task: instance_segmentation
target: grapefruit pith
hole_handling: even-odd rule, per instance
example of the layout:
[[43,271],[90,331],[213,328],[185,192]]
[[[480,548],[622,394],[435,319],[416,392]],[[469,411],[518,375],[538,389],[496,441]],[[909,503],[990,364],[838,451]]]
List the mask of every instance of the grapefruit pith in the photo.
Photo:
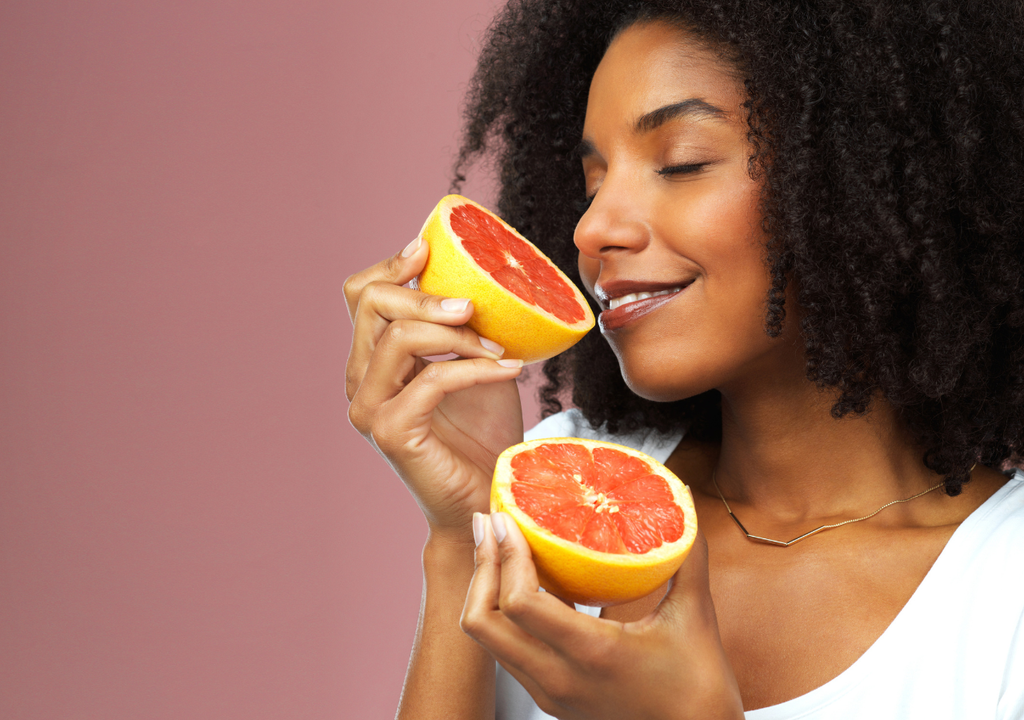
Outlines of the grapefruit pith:
[[504,451],[497,460],[491,490],[491,512],[506,512],[515,519],[531,547],[541,586],[567,600],[593,606],[616,604],[644,597],[666,582],[686,559],[697,532],[696,515],[689,489],[666,467],[646,454],[618,444],[574,438],[552,438],[523,442]]
[[554,356],[575,344],[595,325],[594,316],[582,293],[549,259],[510,226],[485,208],[459,195],[449,195],[442,199],[428,218],[420,234],[430,247],[428,260],[417,281],[420,290],[433,295],[471,299],[475,311],[467,325],[480,335],[503,346],[507,358],[521,359],[528,364]]

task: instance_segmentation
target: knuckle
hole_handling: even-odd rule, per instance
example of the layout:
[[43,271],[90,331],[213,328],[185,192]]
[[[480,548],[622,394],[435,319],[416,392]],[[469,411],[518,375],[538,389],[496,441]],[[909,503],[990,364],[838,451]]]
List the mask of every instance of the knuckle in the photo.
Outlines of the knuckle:
[[369,430],[370,417],[361,403],[357,402],[353,402],[349,405],[348,412],[349,421],[356,430],[365,435]]
[[386,284],[379,281],[374,281],[367,284],[362,290],[360,294],[360,302],[365,302],[371,305],[375,305],[380,303]]
[[510,618],[514,620],[523,618],[529,610],[530,604],[527,594],[521,591],[510,591],[502,600],[500,606],[503,613]]
[[382,337],[382,341],[391,344],[400,344],[409,336],[410,330],[410,326],[408,322],[400,319],[389,323]]
[[434,311],[441,299],[435,296],[421,293],[416,299],[415,304],[417,310],[425,314]]
[[357,273],[346,278],[343,283],[343,292],[347,302],[351,308],[353,307],[358,299],[359,295],[360,284]]
[[367,435],[368,439],[372,445],[382,452],[387,453],[392,450],[391,443],[394,434],[389,431],[387,424],[380,422],[379,418],[375,417],[375,421],[370,424]]
[[472,637],[476,637],[482,624],[482,620],[480,612],[476,609],[472,609],[467,607],[464,611],[460,619],[460,627],[464,633]]
[[590,643],[580,650],[578,659],[581,665],[587,668],[590,672],[599,676],[609,674],[612,670],[615,663],[615,655],[614,641],[604,633],[600,633],[592,637]]
[[465,325],[460,325],[458,326],[452,326],[451,330],[457,334],[457,342],[470,344],[473,345],[478,345],[480,336],[473,330]]
[[576,691],[572,675],[563,667],[554,668],[546,674],[542,687],[546,696],[554,703],[554,707],[564,708],[573,706],[575,702]]
[[446,363],[442,362],[435,362],[427,365],[420,373],[423,377],[423,381],[432,384],[440,382],[447,371]]

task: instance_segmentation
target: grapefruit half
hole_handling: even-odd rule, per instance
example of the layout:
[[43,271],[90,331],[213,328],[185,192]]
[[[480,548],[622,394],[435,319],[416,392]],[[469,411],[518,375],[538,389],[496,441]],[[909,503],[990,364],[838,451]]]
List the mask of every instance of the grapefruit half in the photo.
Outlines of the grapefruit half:
[[528,441],[508,448],[497,459],[491,490],[491,512],[504,511],[515,519],[531,547],[541,586],[567,600],[593,606],[617,604],[645,597],[667,581],[678,569],[690,551],[696,535],[697,519],[689,489],[665,466],[644,453],[614,443],[572,438],[550,438]]
[[526,363],[538,362],[558,354],[579,341],[595,324],[594,316],[582,293],[548,258],[510,226],[485,208],[462,196],[449,194],[440,201],[428,218],[420,234],[430,247],[427,263],[416,282],[420,290],[433,295],[471,299],[475,312],[467,325],[480,335],[503,346],[507,358],[521,359]]

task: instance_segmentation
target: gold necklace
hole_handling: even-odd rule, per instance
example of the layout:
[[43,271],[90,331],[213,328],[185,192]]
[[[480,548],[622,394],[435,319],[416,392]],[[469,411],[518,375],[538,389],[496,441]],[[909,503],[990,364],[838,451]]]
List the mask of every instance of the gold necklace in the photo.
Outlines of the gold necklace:
[[781,547],[787,547],[801,540],[825,530],[837,528],[849,524],[869,519],[888,507],[895,504],[908,502],[927,494],[943,486],[943,481],[908,498],[894,500],[880,507],[870,514],[859,518],[847,520],[834,524],[824,525],[801,535],[787,542],[772,539],[750,534],[732,511],[717,483],[716,477],[717,467],[712,476],[713,483],[730,516],[749,540]]

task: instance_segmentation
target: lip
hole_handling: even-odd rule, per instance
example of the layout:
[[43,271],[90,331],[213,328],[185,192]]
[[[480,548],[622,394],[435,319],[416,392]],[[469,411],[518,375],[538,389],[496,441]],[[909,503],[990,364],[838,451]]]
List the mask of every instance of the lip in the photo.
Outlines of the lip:
[[597,299],[607,311],[610,299],[629,294],[644,292],[659,292],[689,285],[695,278],[687,278],[666,282],[643,281],[619,279],[599,281],[595,284],[594,293]]
[[[604,309],[600,314],[598,319],[602,332],[615,330],[661,307],[674,299],[688,287],[694,280],[688,280],[664,283],[619,280],[600,283],[595,287],[595,293]],[[663,292],[679,288],[676,292],[637,300],[620,305],[613,310],[609,306],[611,299],[630,294]]]

